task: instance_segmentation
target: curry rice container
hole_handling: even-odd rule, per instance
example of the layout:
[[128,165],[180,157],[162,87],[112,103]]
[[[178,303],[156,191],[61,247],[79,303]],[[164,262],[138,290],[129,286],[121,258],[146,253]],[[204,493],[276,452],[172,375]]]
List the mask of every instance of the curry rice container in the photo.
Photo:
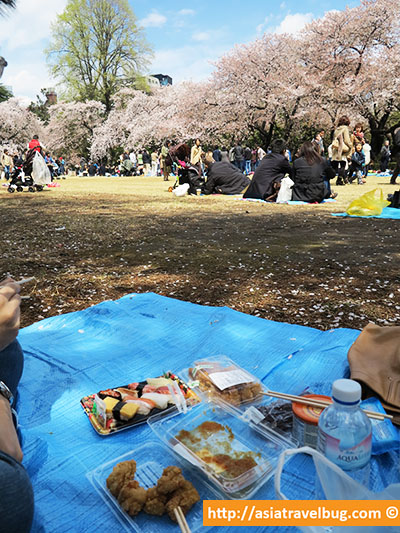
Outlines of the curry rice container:
[[[298,442],[300,447],[303,446],[309,446],[317,450],[318,426],[319,417],[324,408],[323,408],[297,403],[293,400],[292,404],[293,418],[293,436]],[[304,395],[304,399],[320,400],[332,402],[332,399],[328,396],[312,394]]]

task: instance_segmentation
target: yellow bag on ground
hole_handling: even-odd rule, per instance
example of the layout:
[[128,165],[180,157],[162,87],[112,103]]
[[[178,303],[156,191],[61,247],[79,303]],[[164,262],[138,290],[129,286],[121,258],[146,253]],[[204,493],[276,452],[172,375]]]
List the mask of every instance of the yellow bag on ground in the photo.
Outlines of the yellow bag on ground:
[[[348,215],[363,216],[372,216],[381,215],[383,208],[389,206],[390,202],[384,199],[382,189],[376,189],[371,191],[370,191],[353,201],[348,208],[346,212]],[[377,198],[376,191],[381,191]]]

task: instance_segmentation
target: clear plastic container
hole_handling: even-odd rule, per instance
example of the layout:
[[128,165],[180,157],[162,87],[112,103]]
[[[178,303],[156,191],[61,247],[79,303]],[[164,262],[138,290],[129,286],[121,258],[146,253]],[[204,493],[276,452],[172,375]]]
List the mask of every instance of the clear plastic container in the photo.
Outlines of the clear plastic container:
[[210,528],[203,528],[202,500],[216,499],[216,495],[196,473],[192,468],[178,458],[164,446],[160,443],[155,441],[149,441],[133,450],[98,467],[86,475],[88,479],[104,502],[111,510],[126,532],[147,533],[176,533],[179,529],[178,525],[170,520],[167,514],[161,517],[149,515],[142,511],[135,518],[131,518],[120,506],[117,500],[107,489],[106,480],[112,471],[115,465],[123,461],[134,459],[138,465],[135,478],[143,488],[150,488],[156,484],[164,468],[171,465],[175,465],[180,467],[185,478],[193,483],[199,493],[201,499],[188,513],[186,517],[189,526],[193,532],[200,530],[206,531]]
[[[248,406],[238,410],[242,419],[252,423],[262,432],[268,435],[272,432],[277,435],[289,445],[294,448],[299,446],[299,442],[293,435],[292,428],[293,424],[291,402],[282,402],[280,405],[285,405],[285,411],[279,412],[278,408],[271,411],[268,417],[265,416],[264,408],[278,402],[273,402],[269,404],[260,404]],[[286,409],[286,404],[288,404],[288,409]]]
[[272,431],[259,431],[255,425],[242,419],[239,413],[226,405],[206,403],[192,407],[187,414],[178,415],[174,413],[164,416],[155,415],[148,419],[148,424],[161,441],[165,443],[173,452],[197,468],[219,493],[224,499],[250,499],[274,473],[279,456],[284,449],[293,447],[293,443],[280,437]]
[[230,359],[223,355],[212,357],[207,357],[195,360],[190,368],[186,369],[179,373],[188,383],[190,387],[204,394],[210,401],[217,401],[221,400],[233,406],[240,406],[247,405],[259,402],[263,397],[262,392],[266,391],[261,381],[246,370],[239,366]]

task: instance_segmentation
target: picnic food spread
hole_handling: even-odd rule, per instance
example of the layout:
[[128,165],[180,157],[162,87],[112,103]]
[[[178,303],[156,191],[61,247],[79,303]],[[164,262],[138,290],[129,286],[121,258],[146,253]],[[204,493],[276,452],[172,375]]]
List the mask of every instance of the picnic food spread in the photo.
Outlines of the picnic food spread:
[[232,444],[235,438],[230,428],[213,421],[206,421],[191,431],[182,430],[176,435],[176,439],[183,444],[209,467],[216,474],[223,474],[224,477],[234,479],[256,467],[257,463],[255,459],[256,453],[249,451],[235,450]]
[[92,394],[81,399],[81,403],[94,429],[101,435],[108,435],[112,433],[144,422],[152,415],[167,409],[167,407],[175,405],[178,394],[188,406],[200,402],[199,397],[182,381],[171,372],[167,372],[158,378],[149,378],[140,382],[134,382],[120,387],[101,390],[96,394]]
[[233,405],[239,405],[252,402],[261,397],[262,389],[261,383],[253,376],[227,358],[219,357],[218,359],[212,358],[195,362],[193,367],[189,369],[189,377],[195,381],[198,385],[201,391],[207,392],[213,399],[219,399]]
[[158,480],[156,485],[145,490],[134,478],[136,471],[136,463],[133,459],[116,464],[106,481],[107,488],[116,499],[123,510],[133,517],[140,513],[143,509],[149,515],[161,516],[167,513],[170,519],[175,522],[177,521],[174,511],[179,506],[185,515],[200,499],[198,492],[191,482],[185,479],[180,468],[176,466],[169,466],[164,469],[162,475]]
[[[142,457],[138,448],[128,454],[101,467],[91,478],[93,485],[101,490],[105,501],[110,500],[136,531],[142,531],[143,521],[148,524],[146,533],[166,528],[167,523],[147,519],[144,514],[133,520],[140,512],[159,517],[168,514],[169,518],[182,528],[182,519],[201,498],[207,499],[199,477],[198,491],[189,480],[184,478],[179,466],[168,466],[177,456],[201,473],[222,497],[237,499],[250,499],[273,474],[283,450],[301,445],[316,446],[318,431],[318,418],[323,409],[322,400],[331,401],[329,397],[312,394],[297,396],[269,390],[254,376],[223,355],[195,361],[182,375],[189,385],[171,372],[152,378],[119,387],[101,390],[96,394],[82,398],[81,402],[93,426],[99,434],[105,435],[146,421],[163,446],[156,445],[156,451],[151,455],[151,447],[143,446]],[[195,510],[190,517],[197,528],[203,517]],[[263,396],[273,396],[280,400],[267,405],[262,405]],[[293,439],[289,434],[291,423],[291,411],[293,411]],[[163,456],[169,448],[172,453],[170,460]],[[136,462],[132,457],[139,461],[140,467],[136,472]],[[175,404],[177,409],[167,409]]]

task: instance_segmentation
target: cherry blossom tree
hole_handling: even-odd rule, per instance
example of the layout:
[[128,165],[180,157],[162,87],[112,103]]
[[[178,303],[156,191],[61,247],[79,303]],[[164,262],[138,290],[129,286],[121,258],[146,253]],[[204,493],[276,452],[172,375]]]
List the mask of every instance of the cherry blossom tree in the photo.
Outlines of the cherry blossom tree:
[[48,126],[45,129],[45,147],[56,155],[62,156],[74,161],[83,155],[87,156],[92,142],[94,130],[105,120],[105,107],[102,103],[95,101],[84,102],[60,103],[49,107],[50,119]]
[[8,148],[14,151],[22,151],[26,149],[26,145],[31,140],[33,135],[38,134],[41,138],[43,130],[43,125],[33,113],[21,106],[16,98],[12,98],[4,102],[0,103],[0,145],[4,148]]
[[360,121],[367,125],[371,133],[373,152],[378,153],[384,136],[390,134],[400,123],[400,93],[397,89],[400,81],[400,3],[389,0],[361,0],[360,6],[329,12],[322,18],[311,22],[297,36],[266,34],[251,43],[237,46],[215,63],[215,69],[209,80],[203,83],[188,83],[157,90],[152,95],[130,90],[121,91],[114,100],[114,106],[106,122],[95,130],[92,151],[93,156],[103,155],[116,146],[131,148],[161,142],[166,138],[185,140],[199,136],[206,142],[219,141],[229,143],[255,135],[266,147],[274,135],[282,136],[291,142],[292,147],[314,134],[312,130],[318,126],[333,131],[339,115],[348,114],[353,122]]
[[95,130],[91,153],[94,158],[106,156],[113,148],[120,147],[129,150],[135,148],[141,148],[154,144],[161,144],[166,138],[179,140],[196,137],[201,134],[201,129],[195,124],[194,119],[198,116],[193,114],[193,109],[200,98],[197,85],[190,83],[174,86],[158,88],[151,94],[128,89],[121,90],[114,98],[114,106],[106,121]]
[[387,0],[362,0],[360,6],[342,11],[328,12],[324,17],[309,24],[301,34],[302,46],[300,50],[300,56],[316,86],[320,91],[320,96],[312,98],[333,117],[338,114],[334,110],[347,111],[350,115],[356,113],[367,121],[371,132],[373,150],[375,154],[381,147],[383,136],[391,130],[388,126],[391,114],[398,106],[398,95],[397,86],[399,82],[398,57],[398,48],[400,41],[400,3]]

